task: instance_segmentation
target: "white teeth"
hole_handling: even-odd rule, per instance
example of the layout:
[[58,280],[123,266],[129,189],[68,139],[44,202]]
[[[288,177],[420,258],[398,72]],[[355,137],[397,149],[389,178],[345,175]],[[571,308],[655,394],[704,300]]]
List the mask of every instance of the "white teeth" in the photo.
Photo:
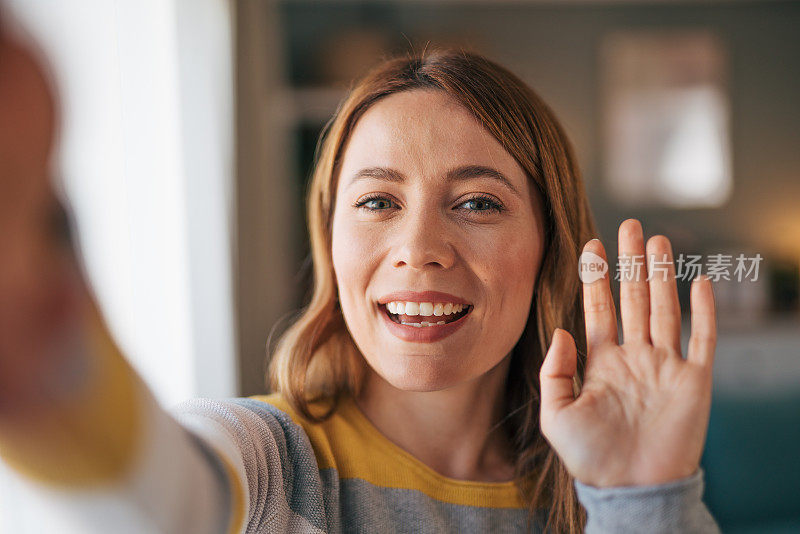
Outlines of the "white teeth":
[[440,321],[435,323],[431,323],[424,321],[419,322],[421,323],[407,322],[401,322],[401,324],[409,326],[411,326],[419,328],[438,325],[444,325],[447,323],[444,321]]
[[403,314],[411,316],[440,316],[462,312],[468,305],[449,303],[415,302],[393,301],[386,303],[386,307],[389,312],[393,314]]

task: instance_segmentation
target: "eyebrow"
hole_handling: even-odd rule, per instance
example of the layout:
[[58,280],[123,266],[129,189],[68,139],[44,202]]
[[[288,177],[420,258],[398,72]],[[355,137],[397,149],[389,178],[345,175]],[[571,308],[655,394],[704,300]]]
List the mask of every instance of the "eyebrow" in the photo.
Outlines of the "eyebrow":
[[[446,173],[445,178],[447,182],[457,182],[482,177],[487,177],[500,183],[516,195],[521,196],[517,189],[504,174],[493,168],[481,165],[464,165],[451,169]],[[400,172],[394,169],[382,167],[369,167],[360,170],[354,174],[348,187],[361,180],[368,179],[375,179],[392,182],[401,183],[405,183],[405,176]]]

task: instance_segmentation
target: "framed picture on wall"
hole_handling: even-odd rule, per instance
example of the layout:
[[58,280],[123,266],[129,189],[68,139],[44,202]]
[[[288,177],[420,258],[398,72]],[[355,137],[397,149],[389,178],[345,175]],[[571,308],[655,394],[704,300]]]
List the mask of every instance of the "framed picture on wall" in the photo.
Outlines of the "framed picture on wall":
[[624,205],[661,206],[676,208],[704,208],[722,206],[730,196],[732,185],[728,95],[726,85],[727,62],[724,44],[718,36],[707,30],[637,30],[613,32],[604,37],[601,48],[602,134],[605,185],[615,200]]

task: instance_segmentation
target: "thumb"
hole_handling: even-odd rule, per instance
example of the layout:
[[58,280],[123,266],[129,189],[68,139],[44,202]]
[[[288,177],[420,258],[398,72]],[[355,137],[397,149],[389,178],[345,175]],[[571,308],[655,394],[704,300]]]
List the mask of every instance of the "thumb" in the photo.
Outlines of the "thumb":
[[547,419],[574,400],[573,387],[573,377],[577,370],[577,351],[573,337],[565,330],[556,327],[550,346],[540,370],[540,382],[542,419]]

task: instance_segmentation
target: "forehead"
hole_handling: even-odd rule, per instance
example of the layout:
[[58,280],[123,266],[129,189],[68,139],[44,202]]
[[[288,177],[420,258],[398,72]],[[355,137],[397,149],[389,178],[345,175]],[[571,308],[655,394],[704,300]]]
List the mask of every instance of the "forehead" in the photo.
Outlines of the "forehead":
[[453,167],[466,164],[496,168],[517,185],[524,188],[525,173],[516,161],[470,112],[454,99],[442,91],[425,89],[401,92],[385,97],[368,109],[355,126],[343,155],[341,185],[346,185],[350,176],[364,167],[381,166],[396,168],[404,173],[425,177],[441,176]]

